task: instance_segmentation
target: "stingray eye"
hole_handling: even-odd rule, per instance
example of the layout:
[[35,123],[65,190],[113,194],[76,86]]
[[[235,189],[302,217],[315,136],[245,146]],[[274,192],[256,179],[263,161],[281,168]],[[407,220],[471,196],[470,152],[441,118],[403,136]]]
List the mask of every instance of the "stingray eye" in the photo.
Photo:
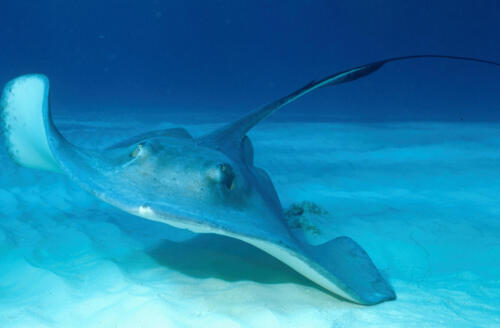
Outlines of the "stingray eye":
[[230,164],[226,163],[220,163],[208,170],[207,175],[211,180],[227,188],[232,190],[234,187],[234,181],[235,175],[233,169]]
[[222,173],[222,178],[220,182],[225,186],[228,188],[232,188],[233,186],[233,181],[235,176],[232,168],[229,164],[225,163],[221,163],[223,164],[218,164],[218,167]]
[[144,146],[144,143],[139,143],[141,144],[138,144],[136,148],[128,155],[132,158],[133,158],[137,157],[141,152]]

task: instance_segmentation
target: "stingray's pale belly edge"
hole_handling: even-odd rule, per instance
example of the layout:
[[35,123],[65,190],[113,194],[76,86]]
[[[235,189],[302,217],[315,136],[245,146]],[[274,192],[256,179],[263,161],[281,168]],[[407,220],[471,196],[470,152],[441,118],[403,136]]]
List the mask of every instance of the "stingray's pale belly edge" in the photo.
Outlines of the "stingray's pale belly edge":
[[333,282],[318,272],[307,262],[305,257],[290,249],[265,240],[245,236],[240,234],[236,234],[229,231],[212,227],[202,224],[197,224],[193,222],[186,223],[186,221],[172,218],[161,217],[157,216],[151,208],[147,207],[140,207],[135,211],[131,211],[131,214],[150,220],[167,224],[177,228],[184,229],[197,233],[213,233],[237,239],[243,241],[260,249],[278,259],[309,279],[328,290],[353,302],[359,302],[354,298],[339,287]]
[[[292,268],[297,272],[334,294],[353,302],[366,305],[373,305],[384,301],[393,300],[396,296],[391,286],[379,275],[374,266],[366,255],[357,244],[349,244],[348,248],[337,247],[333,248],[337,253],[337,258],[342,264],[349,263],[344,267],[350,270],[349,274],[356,277],[356,270],[365,270],[370,273],[375,270],[377,275],[359,278],[370,282],[370,287],[366,288],[366,294],[352,286],[345,285],[342,277],[338,277],[314,256],[315,249],[319,247],[319,255],[324,261],[335,260],[328,257],[332,255],[323,251],[321,246],[309,246],[296,243],[292,245],[282,240],[268,240],[254,236],[250,236],[240,232],[235,232],[187,218],[180,219],[173,216],[157,215],[154,210],[147,206],[141,206],[134,209],[126,209],[129,213],[146,219],[167,224],[177,228],[184,229],[197,233],[213,233],[237,239],[247,243],[271,255]],[[349,258],[344,258],[346,253],[355,258],[352,253],[361,252],[361,260],[355,260],[350,264]],[[345,238],[350,242],[348,238],[342,237],[331,242],[341,241]]]

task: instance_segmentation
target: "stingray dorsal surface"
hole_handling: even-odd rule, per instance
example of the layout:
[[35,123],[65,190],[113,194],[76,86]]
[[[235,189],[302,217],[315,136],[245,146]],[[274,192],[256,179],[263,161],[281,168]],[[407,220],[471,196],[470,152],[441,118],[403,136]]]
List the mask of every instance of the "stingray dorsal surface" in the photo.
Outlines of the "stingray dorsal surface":
[[[111,191],[116,183],[102,180],[103,172],[96,169],[108,164],[100,158],[101,151],[86,150],[75,146],[64,139],[52,122],[48,100],[49,84],[48,79],[42,75],[26,75],[13,80],[6,86],[2,100],[2,114],[7,147],[13,159],[22,166],[65,174],[86,190],[105,201],[135,215],[199,233],[214,233],[242,240],[268,253],[293,268],[298,272],[334,294],[352,302],[369,305],[396,298],[391,286],[379,273],[375,266],[362,248],[349,238],[341,237],[319,246],[303,245],[296,239],[282,222],[273,222],[264,218],[260,223],[257,216],[250,221],[233,217],[229,214],[227,219],[216,215],[203,217],[199,214],[165,204],[158,206],[142,200],[135,205],[129,205],[136,200],[125,200],[120,190]],[[106,151],[112,154],[130,145],[143,144],[144,140],[155,140],[159,138],[171,138],[180,142],[190,142],[194,140],[185,129],[176,128],[167,130],[155,131],[136,136],[110,147]],[[255,168],[256,183],[277,199],[271,180],[263,169]],[[242,160],[246,166],[252,166],[253,158],[253,149],[250,141],[247,137],[242,140],[241,149]],[[128,156],[133,155],[136,151],[131,151]],[[269,230],[261,228],[265,224]]]

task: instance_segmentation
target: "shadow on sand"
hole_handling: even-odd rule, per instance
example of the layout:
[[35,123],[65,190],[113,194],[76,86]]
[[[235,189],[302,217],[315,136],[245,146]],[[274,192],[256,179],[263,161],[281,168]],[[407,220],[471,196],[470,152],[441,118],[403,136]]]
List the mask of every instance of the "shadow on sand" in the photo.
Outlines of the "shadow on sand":
[[316,285],[273,257],[262,251],[241,241],[232,238],[211,234],[199,234],[188,240],[179,242],[167,240],[146,252],[160,264],[195,278],[216,278],[231,282],[238,281],[252,281],[265,284],[293,283],[321,288]]

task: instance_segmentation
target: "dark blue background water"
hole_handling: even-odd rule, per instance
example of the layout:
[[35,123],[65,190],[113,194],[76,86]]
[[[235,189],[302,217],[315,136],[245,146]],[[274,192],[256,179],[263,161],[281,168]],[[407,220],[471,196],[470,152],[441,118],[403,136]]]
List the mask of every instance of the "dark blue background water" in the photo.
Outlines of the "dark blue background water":
[[[135,107],[164,112],[167,120],[169,114],[180,110],[207,113],[216,120],[220,113],[236,115],[285,95],[313,79],[382,58],[419,53],[439,53],[463,56],[471,56],[500,61],[500,1],[485,1],[347,1],[318,0],[314,1],[258,1],[254,0],[194,1],[139,1],[123,0],[101,1],[36,1],[17,0],[2,2],[1,19],[0,77],[3,82],[22,73],[37,72],[47,74],[51,79],[54,93],[52,99],[55,112],[72,110],[129,111]],[[405,119],[500,120],[500,68],[486,65],[429,60],[393,64],[361,81],[318,91],[293,104],[278,114],[276,119],[285,119],[305,115],[310,119],[329,117],[349,119],[372,120]]]

